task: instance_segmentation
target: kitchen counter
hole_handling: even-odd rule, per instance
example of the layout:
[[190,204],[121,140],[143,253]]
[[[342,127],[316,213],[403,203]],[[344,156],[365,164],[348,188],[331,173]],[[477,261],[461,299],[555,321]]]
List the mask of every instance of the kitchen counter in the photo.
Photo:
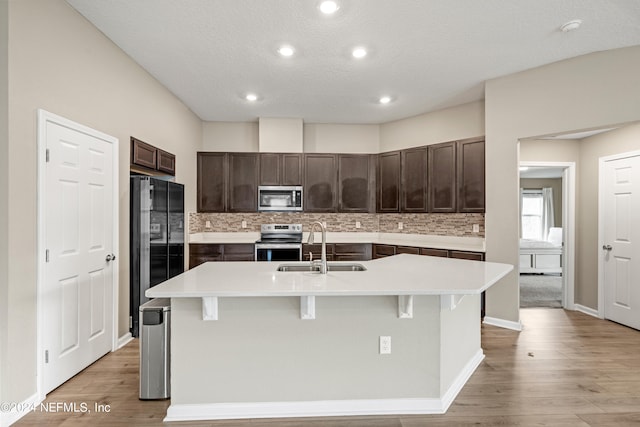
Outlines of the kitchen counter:
[[[195,297],[256,297],[279,296],[346,296],[369,295],[464,295],[481,293],[514,268],[510,265],[495,263],[403,254],[375,260],[358,262],[366,267],[366,271],[330,272],[324,275],[310,272],[276,272],[279,263],[257,262],[251,263],[209,262],[187,271],[146,291],[146,297],[190,298]],[[305,261],[285,264],[309,265]],[[348,264],[348,262],[335,262],[335,264]]]
[[[480,294],[513,269],[512,265],[404,254],[360,263],[367,271],[329,272],[325,275],[308,272],[276,272],[279,263],[208,262],[147,290],[147,297],[171,297],[171,401],[165,421],[245,418],[444,413],[484,357],[480,340]],[[390,345],[382,346],[383,337],[389,337]]]
[[[327,232],[327,243],[370,243],[443,249],[480,252],[485,252],[485,242],[483,237],[468,237],[425,235],[401,233],[355,232]],[[209,243],[213,244],[238,243],[253,243],[261,237],[259,232],[206,232],[189,234],[189,243]],[[316,232],[314,236],[315,242],[321,242],[321,233]],[[309,233],[305,232],[303,236],[303,243],[307,241]]]

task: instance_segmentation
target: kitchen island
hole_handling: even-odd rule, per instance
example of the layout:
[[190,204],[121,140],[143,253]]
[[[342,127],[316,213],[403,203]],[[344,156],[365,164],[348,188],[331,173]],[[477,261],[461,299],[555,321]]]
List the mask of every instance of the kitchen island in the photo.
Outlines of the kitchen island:
[[[480,343],[480,294],[509,272],[511,265],[404,254],[361,263],[366,271],[331,271],[327,273],[276,271],[279,263],[205,263],[147,291],[147,297],[168,297],[172,299],[171,404],[165,421],[241,418],[384,414],[423,414],[444,412],[484,357]],[[391,337],[390,354],[380,354],[380,337]]]

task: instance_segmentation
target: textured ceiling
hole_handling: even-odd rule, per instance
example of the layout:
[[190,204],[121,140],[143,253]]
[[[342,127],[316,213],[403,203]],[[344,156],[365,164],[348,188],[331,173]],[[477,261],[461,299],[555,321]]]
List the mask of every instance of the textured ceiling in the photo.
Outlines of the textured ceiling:
[[[640,44],[640,0],[341,0],[339,12],[329,17],[321,15],[314,0],[66,0],[205,121],[252,121],[260,117],[295,117],[311,123],[382,123],[484,98],[485,80],[588,53]],[[276,51],[281,43],[293,44],[297,51],[293,58],[281,58]],[[580,18],[584,24],[576,31],[564,33],[558,29],[564,22]],[[368,56],[358,61],[350,56],[351,49],[358,44],[371,50]],[[261,98],[253,104],[243,99],[247,92],[256,92]],[[394,100],[386,105],[377,104],[378,97],[389,94]]]

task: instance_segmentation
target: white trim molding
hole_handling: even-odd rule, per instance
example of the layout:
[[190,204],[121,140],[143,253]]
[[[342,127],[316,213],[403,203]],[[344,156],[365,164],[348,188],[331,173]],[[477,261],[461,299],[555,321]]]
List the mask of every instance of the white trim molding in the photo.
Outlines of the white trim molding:
[[129,332],[118,338],[116,350],[120,349],[133,340],[133,338],[131,332]]
[[195,404],[170,404],[163,422],[209,420],[265,418],[316,417],[413,414],[415,415],[442,414],[446,412],[470,377],[484,359],[484,352],[480,348],[467,363],[441,398],[368,399],[308,401],[219,403]]
[[485,324],[499,327],[512,330],[518,331],[522,331],[523,327],[522,323],[520,321],[516,322],[502,319],[485,316],[483,322]]
[[602,318],[599,314],[598,310],[578,304],[574,304],[574,310],[597,318]]
[[38,407],[43,400],[38,393],[36,393],[25,400],[16,404],[9,408],[9,410],[0,412],[0,427],[6,427],[13,424]]

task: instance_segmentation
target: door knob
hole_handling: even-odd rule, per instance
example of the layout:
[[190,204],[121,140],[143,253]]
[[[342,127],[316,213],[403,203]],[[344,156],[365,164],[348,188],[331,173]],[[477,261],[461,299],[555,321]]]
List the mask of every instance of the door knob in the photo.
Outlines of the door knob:
[[611,245],[603,245],[602,249],[607,251],[611,251],[613,249]]
[[106,262],[109,262],[116,259],[116,256],[113,254],[108,254],[106,257]]

